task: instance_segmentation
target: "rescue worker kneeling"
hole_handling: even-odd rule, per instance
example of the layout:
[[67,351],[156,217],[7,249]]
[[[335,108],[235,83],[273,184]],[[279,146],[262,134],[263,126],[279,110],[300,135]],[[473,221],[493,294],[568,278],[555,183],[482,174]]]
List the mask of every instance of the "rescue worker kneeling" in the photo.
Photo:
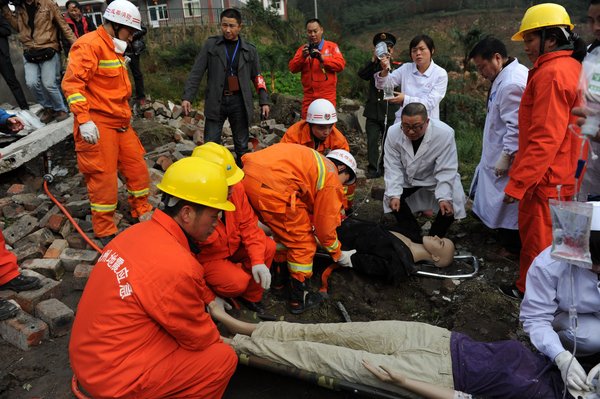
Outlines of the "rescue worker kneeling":
[[261,302],[263,291],[270,288],[271,280],[270,268],[275,252],[275,243],[258,225],[258,219],[249,202],[242,183],[244,173],[236,164],[234,157],[226,147],[210,142],[196,148],[191,155],[218,165],[224,169],[229,189],[228,199],[235,205],[236,210],[223,212],[218,221],[215,230],[206,241],[198,243],[200,248],[197,258],[204,268],[207,285],[220,297],[235,298],[251,310],[260,313],[264,313],[264,308]]
[[227,199],[227,182],[222,168],[199,158],[189,157],[178,161],[169,167],[158,187],[163,193],[164,211],[156,210],[149,221],[134,225],[120,234],[108,244],[91,274],[79,303],[72,331],[69,349],[71,365],[80,385],[94,398],[156,398],[177,397],[200,398],[221,398],[237,363],[237,358],[231,347],[222,342],[220,335],[206,308],[210,310],[220,306],[213,293],[206,287],[203,269],[194,256],[195,248],[194,242],[206,240],[216,226],[219,211],[232,211],[236,208]]
[[291,313],[298,314],[321,303],[322,299],[319,293],[308,291],[308,280],[312,275],[313,258],[317,248],[317,240],[336,262],[344,266],[351,265],[350,256],[356,251],[341,251],[342,246],[337,237],[336,228],[341,224],[341,212],[344,202],[343,185],[352,184],[356,178],[356,163],[351,154],[343,150],[331,151],[326,158],[314,150],[297,144],[278,143],[258,152],[246,154],[243,158],[245,176],[243,183],[252,206],[263,223],[272,230],[278,247],[275,260],[279,262],[287,260],[287,268],[290,272],[288,308]]

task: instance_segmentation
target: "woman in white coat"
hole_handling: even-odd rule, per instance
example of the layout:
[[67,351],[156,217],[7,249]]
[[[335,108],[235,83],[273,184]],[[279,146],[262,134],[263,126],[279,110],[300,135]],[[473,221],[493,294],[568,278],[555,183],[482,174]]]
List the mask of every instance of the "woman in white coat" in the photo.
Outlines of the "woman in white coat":
[[454,130],[446,124],[436,119],[429,119],[424,104],[412,103],[403,108],[401,123],[394,124],[389,129],[384,152],[384,169],[385,189],[383,205],[385,213],[392,212],[398,221],[402,233],[415,242],[420,242],[420,227],[413,214],[414,208],[406,201],[416,193],[426,194],[427,200],[439,209],[428,235],[444,237],[453,220],[464,218],[466,214],[464,208],[465,196],[458,171],[458,164],[456,144],[454,138]]
[[469,56],[477,67],[479,73],[492,83],[488,96],[487,113],[483,135],[482,157],[476,170],[470,190],[470,196],[474,198],[473,211],[489,229],[499,229],[499,238],[505,249],[512,253],[519,254],[520,242],[518,230],[518,206],[516,202],[511,204],[503,203],[504,189],[508,181],[508,172],[513,158],[518,149],[518,112],[521,98],[527,82],[528,69],[512,57],[508,57],[505,45],[499,40],[492,37],[487,37],[475,45]]
[[390,103],[401,105],[396,114],[395,123],[399,123],[401,119],[401,113],[404,106],[410,103],[420,103],[426,106],[429,118],[440,119],[439,105],[446,93],[448,82],[448,76],[446,71],[435,63],[432,58],[435,48],[433,40],[428,35],[418,35],[412,39],[409,45],[409,51],[413,62],[403,64],[390,74],[390,57],[384,57],[381,61],[382,70],[374,75],[376,89],[383,89],[390,79],[393,87],[400,86],[402,91],[396,94],[394,98],[389,100]]

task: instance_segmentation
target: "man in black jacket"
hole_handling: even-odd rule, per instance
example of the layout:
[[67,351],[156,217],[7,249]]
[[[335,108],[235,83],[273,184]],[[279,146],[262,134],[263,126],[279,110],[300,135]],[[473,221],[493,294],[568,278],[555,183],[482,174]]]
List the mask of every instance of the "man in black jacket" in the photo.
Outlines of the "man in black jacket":
[[22,109],[29,109],[24,93],[20,84],[16,77],[14,68],[12,64],[8,39],[12,32],[9,24],[4,17],[0,13],[0,73],[6,82],[17,102],[18,106]]
[[205,97],[205,123],[204,138],[205,142],[212,142],[221,143],[221,135],[224,122],[228,118],[232,130],[237,161],[241,167],[241,156],[248,151],[249,125],[253,116],[253,102],[250,83],[253,82],[258,93],[262,116],[268,117],[269,111],[269,101],[265,83],[260,70],[259,57],[255,46],[245,41],[239,36],[242,26],[241,14],[238,10],[229,8],[223,11],[220,16],[222,36],[215,36],[208,38],[196,60],[185,85],[182,104],[184,113],[188,114],[191,110],[191,102],[195,97],[201,80],[207,71],[207,85]]
[[[367,137],[368,163],[367,178],[375,178],[383,175],[382,161],[380,162],[379,148],[379,139],[385,136],[385,131],[390,125],[394,123],[396,111],[400,108],[398,104],[389,104],[383,98],[383,90],[380,90],[375,87],[374,74],[381,70],[379,59],[373,54],[372,58],[363,68],[358,71],[358,76],[364,80],[369,81],[369,92],[363,115],[367,118],[365,130]],[[388,51],[391,55],[397,39],[390,33],[382,33],[375,34],[372,45],[377,46],[378,43],[383,42],[387,44]],[[381,146],[383,150],[383,142]]]

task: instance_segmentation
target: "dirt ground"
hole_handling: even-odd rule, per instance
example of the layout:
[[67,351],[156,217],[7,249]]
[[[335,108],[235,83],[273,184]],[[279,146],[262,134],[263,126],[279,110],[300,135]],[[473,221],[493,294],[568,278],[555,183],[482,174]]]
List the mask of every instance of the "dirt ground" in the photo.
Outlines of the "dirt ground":
[[[512,282],[516,275],[518,264],[513,260],[500,256],[500,247],[494,238],[494,234],[471,216],[452,226],[449,237],[454,240],[459,254],[473,254],[480,260],[481,270],[475,278],[459,281],[414,277],[398,287],[391,286],[384,281],[364,278],[349,270],[335,271],[330,278],[329,297],[323,306],[299,316],[292,316],[285,309],[284,303],[266,292],[265,299],[269,313],[289,321],[316,322],[344,322],[336,302],[342,303],[353,321],[392,319],[425,322],[466,333],[479,340],[526,339],[518,325],[518,303],[503,296],[496,289],[497,284]],[[50,399],[73,398],[70,388],[71,373],[68,356],[68,336],[49,340],[25,353],[0,340],[0,398],[39,398]],[[292,378],[250,368],[240,365],[225,394],[225,399],[244,398],[249,399],[286,397],[292,399],[357,397],[354,393],[330,391]],[[356,195],[354,216],[362,219],[390,223],[389,219],[383,218],[381,201],[372,198],[371,191],[383,188],[383,178],[372,180],[360,180]],[[67,140],[51,152],[58,155],[53,161],[69,168],[70,173],[76,173],[72,140]],[[24,178],[28,175],[40,173],[39,160],[12,174],[0,176],[0,189]],[[63,302],[76,311],[80,293],[72,289],[72,274],[66,273],[63,283]],[[365,152],[364,139],[351,140],[353,153],[358,154],[359,166],[364,166]],[[318,276],[327,264],[321,261],[316,264],[316,275],[313,279],[313,288],[318,288]],[[150,147],[149,140],[142,140]],[[144,129],[139,128],[143,138]]]

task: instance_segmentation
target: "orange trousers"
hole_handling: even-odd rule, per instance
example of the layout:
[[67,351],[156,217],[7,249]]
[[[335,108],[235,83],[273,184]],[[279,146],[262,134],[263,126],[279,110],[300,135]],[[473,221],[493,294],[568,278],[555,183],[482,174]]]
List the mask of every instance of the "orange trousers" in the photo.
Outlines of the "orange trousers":
[[136,218],[152,210],[152,206],[148,203],[147,199],[149,192],[149,174],[143,156],[145,152],[134,130],[129,126],[126,131],[120,132],[101,123],[95,122],[100,134],[98,144],[87,144],[80,136],[77,122],[75,126],[75,145],[79,170],[84,175],[88,191],[92,215],[93,230],[96,237],[104,237],[117,233],[117,227],[114,222],[113,217],[118,201],[118,193],[117,172],[121,173],[126,182],[131,215]]
[[[527,192],[519,203],[518,210],[518,225],[522,246],[520,254],[520,265],[519,276],[516,283],[517,288],[522,292],[525,292],[527,272],[534,259],[545,249],[552,244],[552,227],[549,200],[545,195],[534,189]],[[561,198],[564,200],[571,200],[570,196]]]
[[19,276],[20,273],[18,268],[16,256],[6,248],[5,240],[3,235],[0,231],[0,285],[6,284],[10,281]]
[[[225,259],[201,262],[205,272],[204,277],[208,285],[217,296],[229,298],[241,297],[252,302],[257,302],[261,300],[264,291],[260,284],[255,282],[251,270],[252,265],[249,257],[243,245],[229,258]],[[270,269],[274,257],[276,244],[273,240],[265,236],[265,251],[264,255],[265,263]]]
[[201,351],[189,351],[180,347],[164,359],[156,361],[147,373],[140,378],[146,380],[142,389],[124,397],[125,398],[177,398],[218,399],[222,397],[229,381],[235,370],[237,363],[237,357],[232,347],[224,343],[216,343]]

